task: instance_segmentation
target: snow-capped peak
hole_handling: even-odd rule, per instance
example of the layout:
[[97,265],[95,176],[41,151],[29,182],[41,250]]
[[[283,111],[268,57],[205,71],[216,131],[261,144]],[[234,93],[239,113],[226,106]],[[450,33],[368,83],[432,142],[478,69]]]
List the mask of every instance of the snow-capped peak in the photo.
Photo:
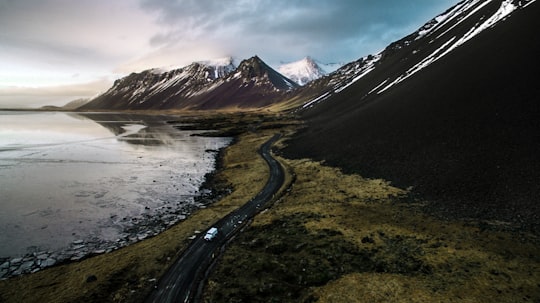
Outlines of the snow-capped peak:
[[300,85],[304,85],[309,82],[319,78],[327,74],[312,58],[308,56],[298,61],[290,63],[284,64],[278,67],[278,71],[285,76],[294,81]]
[[196,62],[197,63],[209,67],[213,72],[212,78],[214,79],[221,78],[228,75],[236,69],[233,58],[231,57],[226,57],[222,58],[215,59]]

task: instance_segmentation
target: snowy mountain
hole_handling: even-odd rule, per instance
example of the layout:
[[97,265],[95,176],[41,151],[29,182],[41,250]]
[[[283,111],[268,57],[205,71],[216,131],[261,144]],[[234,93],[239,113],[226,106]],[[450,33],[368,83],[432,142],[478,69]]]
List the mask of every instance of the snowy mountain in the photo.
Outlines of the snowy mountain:
[[540,47],[539,23],[540,5],[537,0],[464,0],[430,21],[413,33],[391,44],[378,54],[365,56],[343,66],[327,75],[308,82],[308,77],[320,72],[307,60],[291,64],[281,70],[305,85],[301,86],[274,70],[256,56],[241,62],[236,69],[224,68],[229,64],[195,63],[184,68],[163,72],[152,70],[132,74],[116,81],[111,89],[82,107],[89,110],[98,109],[234,109],[261,108],[278,103],[283,108],[292,108],[306,120],[307,127],[288,143],[288,153],[293,156],[323,160],[344,170],[358,172],[367,177],[383,177],[404,188],[411,187],[418,193],[438,204],[432,208],[458,215],[475,216],[510,221],[540,215],[539,206],[534,203],[540,195],[540,174],[539,105],[540,87],[537,83]]
[[281,65],[278,69],[280,73],[302,86],[306,84],[327,74],[313,59],[308,56],[298,61]]
[[[266,106],[271,102],[283,102],[287,107],[305,109],[345,91],[360,80],[365,91],[361,98],[365,99],[382,94],[447,56],[473,40],[478,35],[496,26],[517,12],[530,6],[536,0],[467,0],[461,2],[447,11],[428,22],[417,31],[406,37],[391,44],[380,53],[363,57],[353,62],[344,65],[327,75],[323,68],[332,69],[340,64],[323,65],[308,57],[298,61],[280,66],[279,70],[284,76],[274,70],[256,57],[243,61],[236,70],[232,58],[196,62],[186,67],[169,71],[156,69],[135,73],[116,81],[111,89],[80,109],[120,109],[221,108],[220,104],[209,104],[210,100],[218,100],[229,107],[231,101],[222,100],[216,93],[241,100],[242,107]],[[245,68],[258,75],[251,78]],[[303,85],[299,89],[296,83]]]
[[292,157],[317,159],[369,178],[384,178],[403,188],[413,188],[413,196],[431,201],[425,208],[447,218],[480,218],[540,231],[540,206],[537,202],[540,194],[540,162],[537,157],[540,152],[540,116],[538,76],[540,40],[537,30],[540,26],[540,5],[539,1],[499,0],[465,0],[430,21],[413,33],[391,44],[381,52],[348,64],[327,76],[311,82],[297,91],[297,99],[303,99],[303,107],[298,112],[306,121],[306,128],[288,143],[287,154]]
[[311,83],[301,91],[297,93],[305,99],[304,107],[309,107],[328,98],[333,95],[340,92],[371,73],[385,75],[378,82],[370,83],[363,82],[367,90],[363,98],[373,94],[380,94],[410,77],[446,56],[471,40],[476,36],[504,21],[515,12],[526,8],[537,0],[467,0],[461,2],[428,22],[417,31],[402,39],[391,44],[380,53],[375,55],[370,55],[345,65],[329,75]]
[[169,71],[165,71],[153,69],[144,71],[139,73],[133,73],[121,79],[115,81],[112,87],[106,92],[100,95],[82,107],[83,110],[104,109],[152,109],[165,108],[179,97],[186,97],[197,93],[205,89],[206,86],[214,80],[215,70],[213,67],[206,66],[199,63],[194,63],[183,68]]
[[114,86],[79,109],[83,110],[92,110],[101,109],[105,110],[144,109],[215,109],[233,107],[247,108],[265,106],[278,101],[284,94],[297,87],[298,85],[275,71],[256,56],[240,63],[235,69],[231,58],[213,61],[196,62],[186,67],[169,71],[153,69],[131,74],[114,82]]

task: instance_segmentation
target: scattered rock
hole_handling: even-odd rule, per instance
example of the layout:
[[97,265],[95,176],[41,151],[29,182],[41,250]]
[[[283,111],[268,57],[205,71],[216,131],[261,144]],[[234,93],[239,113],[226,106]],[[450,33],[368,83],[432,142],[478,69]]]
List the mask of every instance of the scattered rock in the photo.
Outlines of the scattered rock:
[[56,265],[56,260],[51,258],[49,258],[47,259],[41,263],[41,268],[49,267],[54,265],[55,263]]
[[11,264],[18,264],[22,262],[22,258],[15,258],[11,260]]
[[361,242],[365,244],[365,243],[374,244],[375,242],[373,238],[366,236],[367,237],[363,237],[361,240]]
[[295,251],[300,251],[303,247],[307,245],[308,244],[304,242],[300,242],[302,243],[297,244],[294,248]]
[[46,260],[49,256],[48,254],[44,253],[45,254],[41,254],[37,256],[37,259],[40,260]]
[[4,278],[9,272],[9,269],[5,268],[7,269],[0,269],[0,280]]
[[[111,241],[107,241],[96,238],[92,239],[77,239],[71,242],[71,245],[63,250],[53,252],[47,251],[36,251],[28,254],[22,257],[0,259],[0,280],[10,278],[18,275],[35,272],[61,263],[73,261],[79,261],[91,255],[107,253],[156,235],[162,232],[180,221],[185,220],[195,209],[202,208],[220,198],[221,196],[209,190],[204,192],[204,197],[198,197],[196,192],[191,193],[195,196],[187,195],[193,200],[183,200],[183,203],[178,202],[174,203],[175,207],[169,206],[165,206],[156,208],[150,207],[144,207],[147,212],[137,217],[120,217],[116,214],[111,214],[110,219],[121,225],[123,230],[118,239]],[[195,234],[201,233],[201,231],[196,231]],[[194,239],[196,235],[189,238]],[[71,234],[75,236],[76,232]],[[89,279],[93,279],[90,275]]]
[[86,282],[89,283],[97,281],[97,277],[95,275],[91,275],[87,277]]
[[84,258],[85,255],[81,254],[77,254],[79,255],[75,255],[70,258],[71,261],[78,261]]

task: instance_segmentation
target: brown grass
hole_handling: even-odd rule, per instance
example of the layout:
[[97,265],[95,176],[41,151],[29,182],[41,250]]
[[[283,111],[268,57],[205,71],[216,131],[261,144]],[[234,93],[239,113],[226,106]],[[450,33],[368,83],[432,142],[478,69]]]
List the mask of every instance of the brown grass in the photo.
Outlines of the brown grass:
[[[528,240],[527,236],[481,229],[470,222],[440,221],[419,211],[420,206],[403,199],[407,191],[393,187],[387,181],[364,179],[356,175],[347,175],[337,170],[309,160],[294,160],[280,159],[291,167],[297,178],[291,191],[271,209],[257,216],[251,227],[242,234],[228,249],[210,281],[206,296],[206,302],[222,302],[252,297],[254,301],[308,302],[540,302],[540,262],[538,244]],[[269,268],[264,268],[263,260],[272,264]],[[328,271],[321,273],[316,271],[317,266]],[[310,260],[317,264],[310,269]],[[303,268],[295,264],[306,264]]]

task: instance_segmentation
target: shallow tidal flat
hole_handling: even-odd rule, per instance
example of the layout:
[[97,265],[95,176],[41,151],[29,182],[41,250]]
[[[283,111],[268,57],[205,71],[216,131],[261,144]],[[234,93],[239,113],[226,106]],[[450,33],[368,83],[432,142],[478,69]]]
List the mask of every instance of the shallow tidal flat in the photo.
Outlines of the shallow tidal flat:
[[217,151],[229,143],[231,139],[191,136],[198,131],[182,131],[167,121],[179,118],[162,115],[150,115],[99,113],[82,114],[43,112],[0,112],[0,244],[0,278],[33,272],[64,261],[74,261],[92,255],[108,252],[157,234],[190,215],[191,211],[204,205],[199,188],[205,179],[205,175],[213,170]]

